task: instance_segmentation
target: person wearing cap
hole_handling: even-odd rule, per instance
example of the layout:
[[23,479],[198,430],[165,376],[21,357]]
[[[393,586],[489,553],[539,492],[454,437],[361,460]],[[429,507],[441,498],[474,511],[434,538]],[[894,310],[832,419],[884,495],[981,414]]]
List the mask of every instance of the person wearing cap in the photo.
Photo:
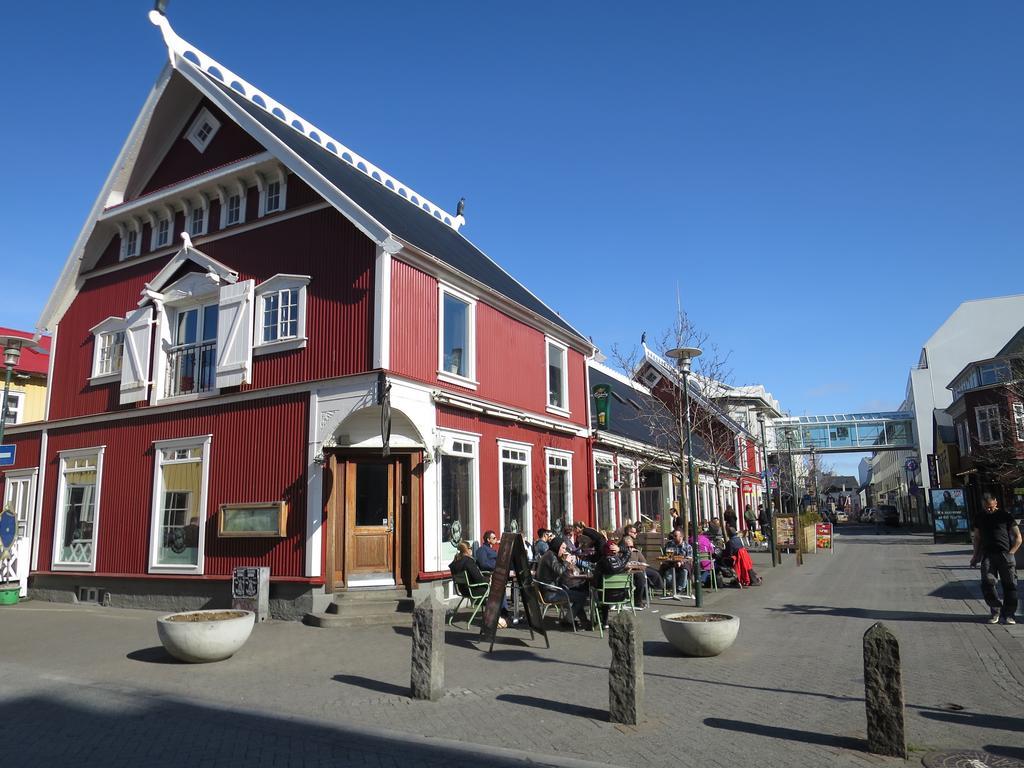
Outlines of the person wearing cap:
[[587,584],[570,579],[575,573],[575,557],[568,552],[565,539],[555,536],[549,543],[548,549],[541,558],[537,566],[536,580],[543,591],[545,601],[558,602],[561,593],[551,589],[545,589],[545,585],[552,585],[565,589],[569,598],[573,621],[579,626],[583,624],[588,596]]

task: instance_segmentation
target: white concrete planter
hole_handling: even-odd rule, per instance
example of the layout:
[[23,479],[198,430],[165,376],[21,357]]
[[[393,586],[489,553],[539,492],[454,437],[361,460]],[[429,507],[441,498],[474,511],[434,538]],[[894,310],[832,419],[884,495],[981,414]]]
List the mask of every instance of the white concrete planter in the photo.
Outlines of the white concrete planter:
[[157,619],[157,630],[161,643],[172,656],[182,661],[193,663],[204,663],[227,659],[240,649],[249,637],[255,622],[255,612],[239,610],[202,610],[172,614]]
[[[663,615],[660,620],[663,633],[670,644],[685,655],[704,657],[718,655],[732,645],[737,636],[740,623],[739,617],[729,614],[698,611],[685,611]],[[702,616],[704,620],[692,620]],[[683,620],[689,616],[690,620]]]

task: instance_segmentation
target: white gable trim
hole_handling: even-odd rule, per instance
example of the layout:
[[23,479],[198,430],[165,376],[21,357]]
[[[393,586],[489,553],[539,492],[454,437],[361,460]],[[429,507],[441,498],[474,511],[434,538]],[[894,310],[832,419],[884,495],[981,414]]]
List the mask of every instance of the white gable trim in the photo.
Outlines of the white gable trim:
[[183,246],[155,277],[146,286],[143,292],[144,297],[140,305],[149,300],[150,294],[163,292],[169,281],[185,262],[191,261],[202,267],[209,273],[216,276],[218,282],[235,283],[238,279],[238,273],[193,247],[187,232],[180,234],[184,242]]

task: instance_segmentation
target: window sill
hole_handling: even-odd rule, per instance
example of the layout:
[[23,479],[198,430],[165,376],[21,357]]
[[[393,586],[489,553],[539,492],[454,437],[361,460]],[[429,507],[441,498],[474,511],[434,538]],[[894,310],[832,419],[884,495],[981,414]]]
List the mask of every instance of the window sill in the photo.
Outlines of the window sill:
[[70,563],[66,564],[54,563],[50,566],[52,571],[81,572],[95,572],[95,564],[91,563]]
[[219,395],[219,389],[215,389],[210,391],[162,398],[157,400],[156,404],[160,405],[191,402],[212,398]]
[[549,405],[545,407],[548,413],[566,418],[571,418],[571,413],[568,409],[564,409],[556,406]]
[[118,373],[107,374],[96,376],[91,376],[88,380],[90,386],[96,386],[119,382],[121,378],[121,372],[116,372]]
[[476,391],[479,385],[479,382],[468,378],[440,370],[437,370],[437,376],[439,380],[454,384],[461,387]]
[[204,574],[202,566],[194,566],[190,567],[149,565],[148,574],[161,575],[182,575],[203,576]]
[[272,342],[268,342],[253,346],[253,355],[264,355],[293,350],[302,349],[307,346],[308,339],[304,337],[302,338],[288,339]]

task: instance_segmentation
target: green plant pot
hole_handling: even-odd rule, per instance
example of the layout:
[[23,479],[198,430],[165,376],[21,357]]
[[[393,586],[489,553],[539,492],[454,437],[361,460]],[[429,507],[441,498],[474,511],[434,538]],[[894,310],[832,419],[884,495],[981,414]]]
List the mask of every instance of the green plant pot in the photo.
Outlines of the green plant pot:
[[0,605],[13,605],[19,603],[20,588],[20,584],[8,584],[6,585],[0,585]]

